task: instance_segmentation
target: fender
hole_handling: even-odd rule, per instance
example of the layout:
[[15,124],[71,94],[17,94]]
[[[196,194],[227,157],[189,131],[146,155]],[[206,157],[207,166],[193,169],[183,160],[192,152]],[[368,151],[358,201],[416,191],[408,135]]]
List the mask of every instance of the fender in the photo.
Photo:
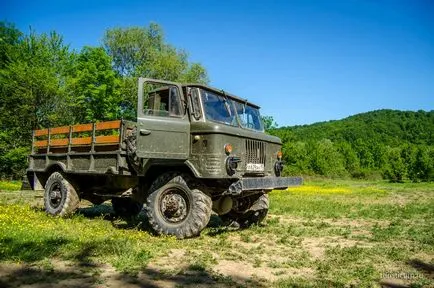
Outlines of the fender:
[[55,162],[50,164],[46,167],[44,172],[50,172],[50,174],[55,171],[57,171],[61,170],[62,172],[66,172],[67,170],[67,168],[65,164],[61,162]]
[[187,160],[184,162],[185,164],[190,170],[194,175],[195,177],[200,178],[201,178],[201,175],[191,162],[188,160]]
[[66,166],[64,163],[60,162],[55,162],[48,165],[44,170],[40,169],[42,170],[27,169],[26,173],[27,175],[28,180],[32,190],[44,190],[45,183],[50,175],[54,172],[57,171],[66,172]]

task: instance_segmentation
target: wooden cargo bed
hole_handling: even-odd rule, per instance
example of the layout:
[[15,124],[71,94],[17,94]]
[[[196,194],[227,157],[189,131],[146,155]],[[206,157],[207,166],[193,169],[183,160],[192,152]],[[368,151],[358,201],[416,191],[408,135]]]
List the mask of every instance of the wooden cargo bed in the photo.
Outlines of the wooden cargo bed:
[[89,172],[123,174],[129,174],[128,167],[126,160],[126,153],[122,143],[126,136],[131,134],[135,123],[133,122],[121,120],[114,120],[105,122],[81,124],[43,129],[33,131],[32,152],[30,156],[30,163],[29,170],[37,171],[41,171],[56,163],[63,163],[65,171],[76,172]]

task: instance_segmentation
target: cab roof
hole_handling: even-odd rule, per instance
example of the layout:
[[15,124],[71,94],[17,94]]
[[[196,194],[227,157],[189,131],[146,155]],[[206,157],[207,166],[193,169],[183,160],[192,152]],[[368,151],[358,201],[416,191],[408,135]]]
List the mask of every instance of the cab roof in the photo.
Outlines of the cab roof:
[[228,96],[227,97],[237,101],[240,102],[247,104],[255,108],[259,109],[261,107],[251,102],[250,102],[246,99],[241,98],[237,96],[227,92],[222,89],[218,89],[213,87],[202,84],[196,83],[189,83],[185,84],[182,84],[182,87],[195,87],[200,88],[211,91],[224,96]]

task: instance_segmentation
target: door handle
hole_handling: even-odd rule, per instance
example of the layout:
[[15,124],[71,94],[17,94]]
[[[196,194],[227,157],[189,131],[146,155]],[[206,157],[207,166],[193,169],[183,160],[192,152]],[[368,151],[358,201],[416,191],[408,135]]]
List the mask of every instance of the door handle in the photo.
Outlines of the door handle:
[[149,130],[144,129],[140,129],[140,135],[146,136],[151,134],[151,131]]

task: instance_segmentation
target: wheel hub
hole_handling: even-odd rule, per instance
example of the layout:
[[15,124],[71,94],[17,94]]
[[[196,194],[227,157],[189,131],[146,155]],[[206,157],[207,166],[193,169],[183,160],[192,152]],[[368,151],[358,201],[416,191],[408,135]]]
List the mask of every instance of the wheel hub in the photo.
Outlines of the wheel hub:
[[60,204],[62,197],[61,188],[59,185],[55,184],[52,188],[50,192],[49,197],[50,203],[52,207],[57,208]]
[[186,218],[188,211],[187,203],[185,198],[179,194],[179,191],[172,191],[164,195],[162,199],[160,208],[164,218],[170,222],[177,223],[182,221]]

